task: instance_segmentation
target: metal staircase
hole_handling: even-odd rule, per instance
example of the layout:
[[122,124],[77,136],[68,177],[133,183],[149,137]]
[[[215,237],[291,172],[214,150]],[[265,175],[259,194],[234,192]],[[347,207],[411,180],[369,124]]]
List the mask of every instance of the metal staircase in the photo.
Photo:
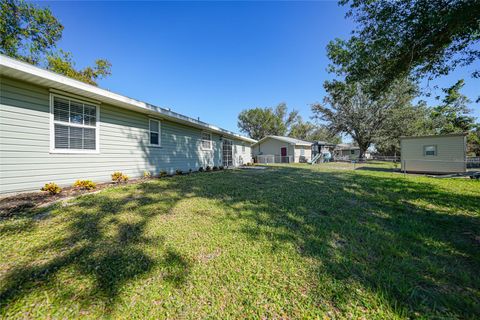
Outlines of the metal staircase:
[[317,153],[312,160],[307,163],[314,165],[312,164],[315,164],[321,157],[321,153]]

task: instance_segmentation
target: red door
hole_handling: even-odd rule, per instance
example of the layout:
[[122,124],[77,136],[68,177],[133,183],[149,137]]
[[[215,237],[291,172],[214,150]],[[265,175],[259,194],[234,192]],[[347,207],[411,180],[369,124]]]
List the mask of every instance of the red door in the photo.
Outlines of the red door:
[[285,147],[281,147],[281,162],[284,163],[288,162],[287,155],[287,148]]

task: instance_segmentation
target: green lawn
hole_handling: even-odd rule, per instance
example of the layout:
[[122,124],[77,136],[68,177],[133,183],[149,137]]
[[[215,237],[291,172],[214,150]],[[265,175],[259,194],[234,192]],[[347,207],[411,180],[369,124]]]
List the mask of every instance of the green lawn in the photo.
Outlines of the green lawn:
[[264,170],[232,170],[153,180],[139,184],[107,189],[40,212],[26,214],[0,221],[0,316],[22,318],[95,318],[100,317],[123,318],[289,318],[325,317],[338,318],[479,318],[480,308],[480,182],[468,179],[438,179],[387,172],[388,164],[371,165],[353,170],[351,164],[275,166]]

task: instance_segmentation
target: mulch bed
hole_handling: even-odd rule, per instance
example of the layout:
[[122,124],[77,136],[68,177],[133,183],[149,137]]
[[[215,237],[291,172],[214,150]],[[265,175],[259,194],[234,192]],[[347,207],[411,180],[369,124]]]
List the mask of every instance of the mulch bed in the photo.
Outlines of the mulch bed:
[[[119,185],[119,184],[111,182],[106,183],[97,183],[95,189],[91,190],[84,190],[72,187],[64,187],[60,193],[55,195],[51,195],[47,192],[32,192],[15,194],[7,197],[0,198],[0,218],[7,218],[22,213],[27,213],[34,209],[44,207],[59,201],[63,199],[70,198],[85,194],[97,192],[106,188]],[[148,180],[146,179],[132,179],[127,182],[120,185],[126,185]]]
[[[64,187],[60,193],[55,195],[51,195],[47,192],[41,192],[43,191],[36,192],[20,193],[4,197],[0,197],[0,219],[4,218],[8,218],[18,214],[24,214],[34,209],[48,206],[63,199],[72,198],[83,194],[94,193],[109,187],[118,186],[119,184],[112,182],[105,183],[97,183],[95,189],[91,190],[84,190],[72,187]],[[140,178],[128,180],[126,183],[122,183],[119,185],[125,185],[137,183],[160,178],[171,177],[174,175],[168,175],[163,177]],[[191,172],[184,172],[183,175],[197,173],[197,171]],[[219,172],[219,170],[205,172]]]

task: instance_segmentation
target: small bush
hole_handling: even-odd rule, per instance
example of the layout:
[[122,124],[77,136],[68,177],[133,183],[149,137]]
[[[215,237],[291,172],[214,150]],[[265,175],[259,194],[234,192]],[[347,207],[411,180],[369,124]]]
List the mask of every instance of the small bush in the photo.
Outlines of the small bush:
[[143,174],[143,176],[146,180],[147,179],[151,178],[151,174],[150,171],[145,170]]
[[219,166],[219,170],[224,170],[224,166]]
[[199,172],[203,172],[204,170],[203,166],[202,168],[201,166],[198,170]]
[[209,166],[207,166],[206,169],[207,172],[211,171],[211,167]]
[[127,182],[129,179],[129,177],[121,172],[120,171],[116,171],[118,172],[115,172],[111,175],[112,179],[113,182],[118,183]]
[[73,185],[74,188],[76,188],[84,190],[92,190],[96,188],[96,183],[90,180],[77,180]]
[[217,166],[213,166],[212,170],[213,168],[213,171],[217,171],[218,169],[218,167]]
[[168,175],[166,171],[164,170],[160,171],[160,172],[159,176],[162,177],[166,177]]
[[190,167],[189,172],[190,173],[192,173],[192,169]]
[[51,182],[50,183],[46,183],[41,189],[41,191],[43,191],[47,192],[51,195],[55,195],[60,193],[62,190],[63,189],[56,184],[57,183]]
[[183,171],[179,169],[176,169],[175,173],[176,171],[176,175],[182,175],[183,173]]

